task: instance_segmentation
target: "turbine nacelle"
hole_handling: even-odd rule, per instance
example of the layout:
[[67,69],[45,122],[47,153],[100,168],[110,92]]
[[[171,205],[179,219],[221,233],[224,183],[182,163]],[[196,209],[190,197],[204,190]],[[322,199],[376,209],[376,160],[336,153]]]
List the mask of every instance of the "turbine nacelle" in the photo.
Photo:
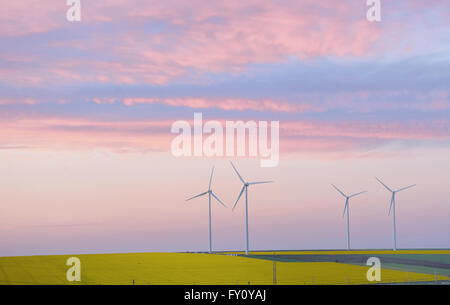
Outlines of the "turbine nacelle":
[[347,195],[344,193],[338,188],[333,184],[332,185],[342,196],[346,198],[346,200],[342,217],[344,217],[346,211],[348,212],[349,199],[356,196],[360,195],[367,192],[368,191],[364,191],[350,195]]
[[408,189],[413,187],[417,185],[415,184],[405,187],[395,190],[394,190],[390,188],[384,183],[379,179],[376,177],[374,178],[381,184],[389,191],[394,194]]
[[246,182],[242,177],[232,162],[230,160],[230,163],[232,166],[238,177],[241,181],[243,184],[243,186],[234,205],[232,210],[234,211],[234,210],[242,195],[246,190],[249,186],[259,184],[271,183],[274,181],[269,181],[251,182]]
[[211,196],[215,199],[222,205],[225,207],[227,207],[217,196],[212,190],[211,187],[212,180],[214,171],[214,167],[213,166],[209,182],[208,189],[206,192],[199,194],[190,198],[186,199],[186,201],[189,201],[196,198],[201,197],[205,195],[207,195]]
[[384,183],[379,179],[376,176],[375,178],[376,180],[385,187],[388,191],[392,193],[391,201],[388,214],[389,216],[391,213],[391,211],[395,202],[395,197],[396,193],[406,190],[415,186],[416,186],[416,184],[405,187],[395,190],[394,190],[390,188]]

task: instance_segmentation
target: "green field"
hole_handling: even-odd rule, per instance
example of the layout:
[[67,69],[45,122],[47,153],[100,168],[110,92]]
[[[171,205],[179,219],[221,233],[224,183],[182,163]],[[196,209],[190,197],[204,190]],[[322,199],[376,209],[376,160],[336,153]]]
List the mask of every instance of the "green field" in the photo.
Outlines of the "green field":
[[[401,271],[439,275],[450,277],[450,250],[402,250],[398,251],[386,250],[358,250],[356,251],[278,251],[274,252],[264,251],[250,253],[250,257],[272,260],[283,262],[336,262],[356,265],[365,266],[368,258],[372,256],[378,257],[381,261],[384,269],[400,270]],[[235,252],[242,256],[243,252]]]
[[[265,284],[270,285],[274,283],[274,260],[236,255],[212,254],[172,253],[139,253],[135,254],[106,254],[16,257],[0,257],[0,284],[12,285],[31,284],[73,284],[66,280],[66,273],[69,267],[65,264],[69,257],[76,256],[81,260],[81,282],[74,284],[104,285],[112,284],[129,285],[133,283],[138,284],[165,284],[169,285],[176,284],[186,285],[199,284],[224,284],[228,285],[245,284]],[[276,278],[277,284],[297,285],[310,284],[370,284],[366,278],[366,273],[369,267],[360,265],[330,262],[289,262],[277,261],[276,266]],[[389,283],[422,281],[449,280],[447,276],[434,275],[426,272],[410,272],[401,270],[382,269],[382,282]],[[331,250],[323,253],[333,253]],[[447,257],[443,257],[442,260],[446,261]]]

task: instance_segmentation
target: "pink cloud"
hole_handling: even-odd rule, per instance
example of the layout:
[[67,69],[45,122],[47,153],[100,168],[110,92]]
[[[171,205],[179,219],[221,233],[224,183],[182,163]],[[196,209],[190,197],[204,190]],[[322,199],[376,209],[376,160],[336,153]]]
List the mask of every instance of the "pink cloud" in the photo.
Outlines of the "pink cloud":
[[[92,58],[88,55],[70,59],[56,58],[44,61],[35,57],[32,62],[39,63],[39,68],[0,68],[0,80],[15,83],[39,84],[46,83],[56,84],[69,81],[106,82],[129,84],[143,83],[150,84],[164,84],[193,70],[200,73],[241,72],[248,64],[280,62],[290,57],[308,59],[322,56],[341,57],[357,57],[384,54],[398,47],[401,53],[412,52],[419,47],[412,44],[413,37],[404,33],[412,33],[413,20],[424,20],[424,10],[436,8],[449,9],[448,5],[436,0],[421,4],[417,2],[399,1],[394,5],[386,5],[386,22],[376,25],[365,20],[366,6],[364,1],[338,3],[334,0],[324,1],[244,1],[232,0],[224,2],[198,0],[186,2],[181,0],[157,1],[132,0],[128,1],[117,0],[105,2],[91,1],[82,4],[82,26],[66,21],[65,14],[68,8],[64,1],[54,0],[44,2],[26,0],[18,2],[5,2],[0,13],[0,37],[14,37],[39,33],[43,35],[50,34],[41,41],[36,37],[37,44],[52,48],[58,53],[64,48],[109,55],[114,59]],[[52,30],[68,30],[65,39],[47,42]],[[0,59],[9,60],[15,56],[16,50],[0,53]],[[390,18],[400,11],[410,15],[409,19]],[[437,25],[429,25],[435,30]],[[84,34],[79,37],[76,32]]]
[[[56,48],[68,48],[107,53],[118,59],[111,61],[85,58],[81,60],[56,59],[42,64],[42,69],[27,70],[32,81],[41,76],[42,81],[55,81],[72,80],[87,81],[100,80],[121,83],[138,83],[163,84],[194,69],[200,72],[240,71],[249,63],[278,62],[292,55],[302,59],[320,56],[364,56],[373,52],[372,45],[381,36],[381,29],[367,22],[360,14],[364,12],[365,6],[361,4],[336,5],[335,1],[323,3],[315,1],[285,2],[238,1],[234,0],[223,2],[193,1],[186,5],[185,1],[110,1],[106,4],[90,3],[83,6],[82,24],[95,28],[100,24],[120,24],[123,30],[112,33],[108,31],[62,41],[47,45]],[[8,3],[0,15],[0,19],[7,17],[7,26],[0,26],[0,36],[16,36],[59,29],[73,30],[76,25],[65,20],[66,7],[62,1],[36,2],[28,0],[15,4]],[[145,25],[148,21],[164,22],[163,32],[150,34],[143,30],[153,25]],[[23,82],[20,77],[24,73],[14,70],[3,70],[0,77]]]
[[344,122],[325,122],[321,123],[313,122],[286,122],[280,125],[282,134],[293,136],[324,137],[336,138],[339,137],[345,137],[358,139],[403,140],[420,140],[441,139],[446,140],[450,139],[450,135],[448,132],[448,121],[418,122],[399,123],[391,122],[387,123],[377,122],[373,123],[357,121],[358,122],[348,121]]
[[258,100],[252,99],[230,98],[170,98],[166,99],[156,98],[124,98],[123,103],[128,106],[131,106],[142,103],[161,103],[172,106],[181,106],[193,108],[201,108],[205,109],[210,108],[217,108],[225,110],[236,110],[241,111],[246,110],[263,111],[286,112],[296,112],[294,113],[302,112],[313,109],[315,107],[308,104],[291,104],[287,102],[267,99]]
[[[259,99],[237,98],[219,98],[215,97],[211,98],[197,97],[163,98],[151,97],[128,97],[121,99],[108,97],[102,98],[94,98],[93,101],[99,104],[107,104],[117,102],[122,102],[128,106],[133,106],[137,104],[154,104],[158,103],[173,106],[180,106],[199,109],[206,109],[215,108],[230,111],[242,111],[246,110],[280,112],[289,113],[322,112],[327,110],[336,109],[349,108],[363,112],[369,112],[377,110],[381,110],[414,109],[424,111],[450,109],[450,94],[446,91],[432,91],[425,94],[414,94],[406,90],[396,91],[392,90],[383,92],[371,91],[338,92],[330,96],[325,96],[315,93],[299,95],[296,100],[290,101],[279,99]],[[407,94],[412,97],[416,97],[417,101],[407,101],[399,102],[395,99],[399,94],[403,95]]]
[[[47,118],[24,117],[14,120],[9,120],[2,123],[2,136],[0,140],[0,147],[21,147],[63,149],[85,149],[104,148],[116,151],[153,151],[168,152],[172,141],[176,135],[170,133],[170,127],[174,121],[170,120],[148,121],[95,121],[83,119],[67,118]],[[359,153],[366,152],[394,140],[413,141],[439,140],[444,141],[450,140],[448,122],[437,121],[425,123],[418,122],[402,123],[372,123],[360,121],[350,122],[329,122],[291,121],[289,122],[280,122],[280,147],[282,152],[292,154],[317,153],[332,155]]]
[[7,105],[18,104],[22,104],[33,105],[37,103],[37,100],[32,98],[2,98],[0,95],[0,105]]

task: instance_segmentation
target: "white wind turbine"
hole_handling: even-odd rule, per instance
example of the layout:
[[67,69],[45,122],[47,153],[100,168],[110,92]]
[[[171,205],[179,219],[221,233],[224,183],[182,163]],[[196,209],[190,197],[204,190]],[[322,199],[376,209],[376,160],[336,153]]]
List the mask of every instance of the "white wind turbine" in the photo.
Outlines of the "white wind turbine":
[[212,170],[209,183],[208,189],[209,190],[205,192],[190,198],[185,201],[189,201],[195,198],[197,198],[205,195],[208,194],[209,200],[209,253],[212,253],[212,243],[211,224],[211,196],[215,198],[219,203],[225,207],[227,206],[215,195],[211,189],[211,184],[214,171],[214,167],[213,166]]
[[381,179],[376,178],[377,181],[383,185],[386,189],[392,193],[389,211],[388,215],[390,215],[392,209],[393,211],[393,231],[394,237],[393,241],[394,243],[393,250],[397,250],[396,233],[396,217],[395,210],[396,212],[395,205],[395,194],[399,192],[413,187],[417,185],[416,184],[401,188],[395,191],[390,188],[380,180]]
[[347,212],[347,247],[349,251],[350,249],[350,233],[349,214],[349,199],[356,196],[368,192],[366,191],[361,192],[348,196],[345,194],[340,190],[333,184],[332,185],[340,194],[346,198],[344,209],[342,217],[344,217],[346,212]]
[[263,184],[268,183],[272,183],[273,181],[252,182],[246,182],[241,176],[232,162],[230,161],[231,164],[236,173],[243,184],[243,186],[239,195],[234,205],[232,210],[234,211],[235,208],[245,189],[245,203],[246,223],[246,255],[248,255],[249,249],[249,244],[248,223],[248,188],[250,185]]

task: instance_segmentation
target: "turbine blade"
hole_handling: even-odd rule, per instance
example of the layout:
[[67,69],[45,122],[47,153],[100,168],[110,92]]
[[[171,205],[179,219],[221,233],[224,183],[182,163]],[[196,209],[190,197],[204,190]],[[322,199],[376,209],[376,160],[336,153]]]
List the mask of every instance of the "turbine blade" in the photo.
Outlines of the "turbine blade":
[[227,207],[216,195],[212,192],[211,191],[211,195],[222,205],[226,208]]
[[343,196],[347,198],[347,196],[333,184],[331,185]]
[[234,211],[234,210],[236,206],[244,191],[245,187],[245,186],[244,184],[243,188],[242,188],[240,193],[233,207],[232,211]]
[[388,215],[390,216],[390,214],[392,209],[394,198],[394,194],[391,198],[391,201]]
[[209,193],[207,192],[203,192],[205,193],[202,193],[188,199],[186,199],[186,201],[190,201],[191,200],[205,195]]
[[272,183],[275,181],[264,181],[260,182],[252,182],[248,184],[250,185],[263,184],[268,183]]
[[230,162],[232,166],[239,178],[242,182],[243,183],[245,184],[245,182],[241,176],[232,162],[230,160]]
[[343,219],[345,215],[345,214],[348,204],[348,199],[347,199],[345,204],[344,209],[342,216]]
[[417,185],[415,184],[413,185],[411,185],[400,189],[395,192],[399,192],[413,187]]
[[384,186],[388,191],[393,192],[390,188],[379,179],[376,177],[376,180]]
[[213,166],[210,178],[208,190],[212,189],[211,188],[211,185],[214,171],[214,167]]
[[359,195],[365,193],[369,191],[362,191],[364,192],[360,192],[349,196],[349,198],[351,198]]

